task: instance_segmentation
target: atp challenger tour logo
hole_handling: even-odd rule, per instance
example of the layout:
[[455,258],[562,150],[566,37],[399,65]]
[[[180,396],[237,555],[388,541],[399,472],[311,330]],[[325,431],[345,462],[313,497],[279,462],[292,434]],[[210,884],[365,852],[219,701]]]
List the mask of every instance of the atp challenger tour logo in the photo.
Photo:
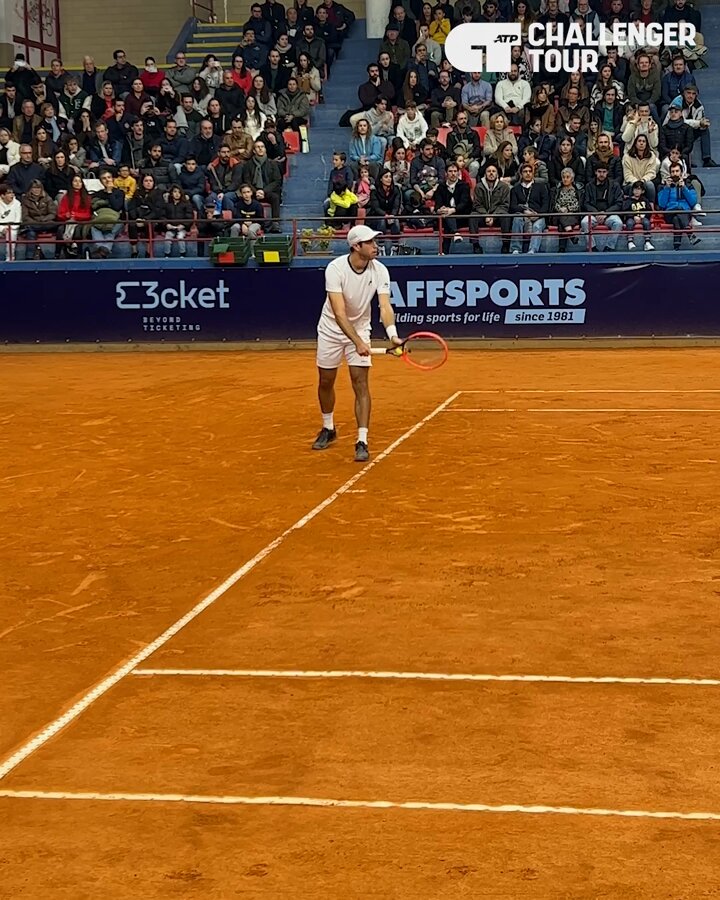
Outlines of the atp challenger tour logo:
[[513,279],[500,278],[492,281],[469,279],[407,281],[404,286],[395,281],[391,281],[391,303],[395,309],[397,323],[419,325],[484,323],[489,324],[581,324],[585,322],[586,282],[581,278],[548,278],[539,279],[527,278]]
[[[660,47],[681,48],[694,46],[696,31],[695,26],[687,22],[661,24],[615,23],[611,26],[601,25],[597,35],[593,35],[593,25],[572,23],[568,26],[534,23],[529,26],[527,44],[525,49],[534,72],[543,66],[547,72],[566,72],[597,73],[599,65],[600,46]],[[510,72],[512,47],[522,43],[520,24],[474,23],[462,23],[451,30],[445,41],[445,53],[453,67],[464,72],[483,71],[503,73]]]

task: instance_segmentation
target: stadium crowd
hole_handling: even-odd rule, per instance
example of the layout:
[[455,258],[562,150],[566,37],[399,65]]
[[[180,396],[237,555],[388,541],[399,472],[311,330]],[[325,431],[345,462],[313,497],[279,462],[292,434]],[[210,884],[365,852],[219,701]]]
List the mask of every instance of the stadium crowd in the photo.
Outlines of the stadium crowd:
[[[702,167],[713,167],[710,129],[693,71],[706,66],[700,12],[684,0],[487,0],[427,3],[421,0],[405,0],[392,6],[379,55],[367,65],[367,80],[358,87],[359,108],[347,112],[339,123],[353,129],[348,146],[334,154],[324,207],[328,221],[346,225],[363,216],[373,228],[393,237],[412,229],[442,231],[444,254],[467,228],[474,252],[483,253],[481,234],[490,230],[500,233],[503,253],[540,252],[547,228],[557,229],[559,252],[566,252],[569,240],[596,252],[600,236],[605,250],[615,250],[624,230],[628,249],[655,249],[649,232],[663,222],[672,228],[674,249],[679,249],[684,235],[692,245],[698,244],[703,187],[692,165],[693,147],[699,146]],[[530,24],[589,26],[598,37],[601,23],[676,23],[690,21],[698,31],[694,45],[680,49],[634,46],[602,47],[597,75],[554,74],[544,69],[534,70],[526,44],[513,47],[509,73],[455,71],[443,53],[450,29],[464,22],[519,22],[526,42]]]
[[20,52],[7,74],[0,98],[0,247],[6,244],[11,258],[19,235],[26,242],[25,256],[42,259],[38,235],[55,237],[55,257],[85,255],[101,259],[112,255],[113,243],[126,228],[134,257],[151,232],[164,237],[165,256],[171,255],[175,243],[180,256],[186,255],[189,230],[205,238],[227,233],[257,237],[262,231],[279,232],[283,182],[286,172],[288,132],[301,133],[308,122],[310,106],[322,99],[322,84],[353,23],[355,15],[335,0],[323,0],[315,9],[302,0],[286,10],[281,3],[269,0],[253,5],[239,43],[227,62],[208,54],[198,70],[188,65],[185,52],[176,53],[175,64],[163,71],[150,56],[139,70],[120,48],[113,53],[114,62],[103,71],[86,55],[81,72],[67,72],[61,59],[54,59],[44,80]]
[[[358,88],[359,107],[346,112],[339,123],[352,129],[347,147],[334,152],[323,211],[330,226],[343,228],[362,218],[392,239],[405,231],[442,232],[444,254],[467,228],[474,252],[483,253],[482,234],[498,232],[503,253],[540,252],[549,226],[557,230],[560,253],[582,240],[589,250],[615,250],[624,231],[628,249],[654,249],[650,233],[662,221],[672,228],[674,247],[699,243],[703,187],[691,160],[697,144],[703,167],[714,166],[709,125],[693,72],[706,65],[700,12],[685,0],[465,0],[429,2],[404,0],[391,7],[379,55],[367,65],[367,79]],[[55,236],[55,255],[77,256],[87,240],[87,255],[105,259],[125,228],[135,257],[151,231],[164,237],[166,254],[185,254],[189,230],[205,238],[227,233],[256,236],[264,231],[279,231],[288,138],[307,127],[312,103],[322,102],[322,85],[352,25],[355,16],[335,0],[324,0],[315,10],[302,0],[287,8],[274,0],[253,4],[240,41],[225,67],[211,54],[196,71],[181,51],[165,71],[149,56],[140,71],[117,49],[113,64],[101,72],[88,55],[79,74],[68,72],[57,58],[43,80],[19,53],[0,94],[0,241],[11,249],[20,234],[27,243],[26,256],[41,258],[38,235]],[[519,22],[524,36],[534,21],[551,26],[578,23],[598,30],[601,22],[674,23],[689,21],[699,30],[695,45],[684,49],[603,46],[599,70],[593,77],[534,70],[525,46],[513,46],[510,72],[456,72],[443,54],[447,35],[460,22]]]

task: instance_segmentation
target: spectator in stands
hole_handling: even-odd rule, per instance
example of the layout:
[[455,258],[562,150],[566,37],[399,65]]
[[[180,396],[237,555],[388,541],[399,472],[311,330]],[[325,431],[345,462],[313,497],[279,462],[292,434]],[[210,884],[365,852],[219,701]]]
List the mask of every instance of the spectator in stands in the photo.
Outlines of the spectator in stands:
[[219,148],[218,157],[207,167],[207,179],[210,190],[210,194],[213,198],[222,200],[227,192],[235,190],[241,181],[241,171],[242,163],[232,157],[230,147],[224,143]]
[[297,56],[297,63],[292,71],[292,75],[296,78],[300,90],[306,94],[311,104],[316,103],[322,87],[320,73],[314,65],[308,54],[301,52]]
[[601,122],[601,127],[603,131],[611,135],[615,143],[620,143],[624,120],[624,104],[618,100],[617,92],[615,86],[610,86],[605,89],[602,100],[594,107],[594,114],[598,116]]
[[346,40],[355,18],[355,14],[347,7],[333,0],[322,0],[322,6],[325,10],[328,17],[328,21],[335,29],[337,33],[342,40]]
[[138,77],[138,69],[133,65],[127,61],[126,55],[124,50],[116,50],[113,54],[115,63],[107,68],[103,76],[103,81],[111,83],[117,96],[123,97],[130,92],[133,81]]
[[445,181],[439,183],[435,196],[435,212],[441,220],[443,234],[442,245],[442,253],[446,255],[450,252],[451,240],[458,242],[462,240],[461,236],[457,234],[458,229],[468,226],[468,218],[472,209],[472,200],[469,186],[459,178],[459,170],[457,165],[454,161],[447,164]]
[[670,70],[662,77],[661,86],[661,112],[665,113],[673,100],[677,97],[681,97],[685,88],[690,85],[695,85],[695,80],[682,55],[678,55],[673,58]]
[[640,51],[636,56],[635,62],[628,79],[627,95],[630,103],[636,105],[643,103],[647,103],[651,105],[653,117],[657,116],[657,105],[661,97],[661,82],[659,69],[653,65],[649,53]]
[[221,212],[217,211],[213,201],[208,198],[205,202],[204,210],[201,216],[198,220],[198,234],[199,238],[198,247],[199,256],[205,256],[205,244],[217,237],[226,235],[230,230],[229,223],[221,218]]
[[285,8],[281,3],[274,0],[264,0],[261,7],[263,18],[268,21],[274,30],[283,22],[285,14]]
[[177,241],[179,256],[184,259],[187,251],[186,236],[192,226],[193,218],[193,209],[188,199],[179,185],[175,184],[170,187],[167,200],[163,204],[161,212],[161,220],[158,229],[165,234],[164,251],[165,258],[170,258],[172,254],[172,243]]
[[55,143],[59,143],[64,134],[68,132],[68,122],[66,118],[58,116],[53,105],[49,103],[44,103],[40,109],[41,125],[44,126],[50,137]]
[[[118,168],[118,174],[114,181],[114,186],[122,191],[127,205],[133,198],[137,190],[137,180],[131,175],[129,166],[122,162]],[[202,177],[203,188],[204,186],[204,174]]]
[[38,163],[34,162],[32,148],[29,144],[22,143],[19,151],[20,161],[10,167],[6,182],[13,190],[15,196],[20,202],[32,183],[35,180],[44,181],[45,171]]
[[[302,28],[306,21],[313,22],[313,18],[306,18],[301,21],[299,17],[299,10],[294,7],[288,7],[283,25],[281,27],[281,33],[286,35],[293,46],[302,34]],[[302,9],[308,16],[313,14],[311,8],[305,4],[305,0],[302,0],[303,4]]]
[[200,126],[203,119],[203,115],[195,109],[193,99],[191,95],[187,94],[182,97],[180,105],[176,113],[176,120],[178,125],[179,133],[190,142],[198,135]]
[[520,138],[517,143],[518,153],[521,155],[525,148],[529,146],[533,147],[537,152],[537,157],[548,164],[556,146],[557,141],[555,137],[544,132],[541,118],[536,118],[530,121],[527,131]]
[[64,225],[58,229],[58,256],[64,252],[66,256],[75,257],[79,254],[79,247],[75,237],[78,226],[91,222],[92,210],[91,200],[80,175],[74,175],[68,192],[62,196],[57,208],[57,218]]
[[427,108],[430,99],[429,95],[420,83],[418,73],[415,71],[411,70],[406,73],[399,100],[400,106],[402,110],[406,110],[410,103],[414,104],[417,110],[423,113]]
[[429,117],[429,125],[437,127],[450,127],[461,104],[461,92],[450,84],[450,74],[446,71],[440,71],[437,86],[432,90],[428,110],[425,115]]
[[156,223],[162,220],[164,200],[162,192],[156,188],[153,176],[149,174],[143,177],[135,195],[128,205],[128,230],[131,246],[131,258],[138,258],[138,239],[149,239],[150,223]]
[[343,152],[334,152],[332,158],[332,168],[330,172],[327,188],[328,197],[333,189],[334,184],[341,180],[346,187],[352,187],[354,180],[354,176],[351,169],[347,164],[347,155]]
[[372,134],[369,123],[367,119],[360,119],[353,129],[353,135],[350,143],[349,152],[350,165],[354,175],[358,177],[359,165],[368,165],[373,179],[376,180],[379,168],[383,161],[383,151],[382,144],[379,138]]
[[235,55],[241,55],[252,76],[257,73],[267,60],[267,53],[266,49],[257,42],[253,28],[248,28],[244,33],[242,43],[235,49]]
[[479,136],[476,131],[469,127],[467,112],[462,108],[458,113],[452,132],[448,135],[446,147],[450,158],[454,159],[460,154],[466,158],[469,173],[472,178],[476,178],[479,170],[482,153]]
[[218,154],[220,144],[220,140],[214,132],[212,122],[204,118],[200,125],[200,132],[190,144],[190,154],[194,156],[197,161],[199,166],[205,168],[215,159]]
[[114,104],[116,99],[116,95],[114,87],[112,83],[108,81],[104,81],[99,93],[95,94],[91,99],[90,106],[90,116],[93,121],[106,120],[110,118],[114,115]]
[[287,166],[287,149],[283,135],[278,129],[276,120],[272,117],[267,117],[264,128],[257,139],[265,144],[268,159],[276,163],[283,179]]
[[43,81],[33,85],[33,97],[37,111],[41,108],[44,103],[51,103],[57,113],[59,111],[59,102],[57,97],[52,93],[48,91]]
[[172,181],[171,172],[171,163],[162,157],[162,147],[160,143],[153,142],[150,146],[147,156],[143,159],[140,169],[140,174],[141,180],[147,174],[152,174],[157,188],[166,191],[169,187]]
[[479,21],[483,23],[497,24],[505,21],[498,8],[496,0],[486,0],[483,6],[481,15]]
[[149,141],[145,131],[144,123],[140,120],[136,120],[132,124],[130,131],[126,136],[122,145],[121,157],[121,161],[129,165],[131,174],[136,177],[139,176],[140,167],[149,147]]
[[47,130],[43,125],[39,125],[36,131],[31,144],[33,151],[33,159],[45,169],[49,167],[57,147],[50,137]]
[[232,237],[244,236],[253,240],[260,237],[266,226],[264,210],[260,202],[255,198],[252,186],[244,183],[240,185],[238,189],[225,197],[223,203],[223,209],[231,211],[234,219],[241,220],[233,224],[230,231]]
[[80,74],[80,83],[82,91],[91,98],[96,94],[100,93],[103,81],[102,74],[95,66],[95,62],[92,56],[85,56],[83,59],[83,70]]
[[243,164],[241,174],[242,181],[250,184],[255,190],[257,199],[270,204],[273,222],[268,230],[275,233],[280,233],[279,221],[282,184],[281,174],[278,165],[267,158],[267,153],[264,143],[258,140],[254,144],[252,158]]
[[419,114],[414,101],[409,101],[403,114],[398,121],[396,132],[398,138],[400,138],[405,148],[415,150],[424,139],[426,135],[428,127],[425,118]]
[[20,160],[20,144],[12,139],[10,130],[6,127],[0,127],[0,182],[4,181],[9,172],[10,168]]
[[165,76],[164,72],[158,68],[155,59],[150,56],[145,59],[145,66],[139,76],[147,94],[154,98],[159,96],[161,86]]
[[547,184],[549,180],[547,164],[540,159],[535,148],[531,146],[526,146],[523,150],[521,156],[522,163],[528,163],[533,166],[534,180],[537,183],[543,183]]
[[193,156],[189,156],[185,161],[180,169],[178,176],[178,182],[183,191],[198,213],[203,211],[205,199],[205,187],[206,179],[205,174],[199,167],[196,160]]
[[699,226],[700,222],[695,216],[704,215],[700,202],[700,198],[703,192],[703,188],[700,182],[692,173],[682,154],[681,148],[677,147],[671,147],[668,154],[661,164],[659,178],[660,185],[667,182],[670,176],[670,166],[676,163],[680,164],[681,168],[681,177],[684,182],[695,190],[698,200],[693,209],[695,215],[690,224],[694,226]]
[[60,97],[63,109],[67,118],[69,128],[73,130],[75,119],[83,108],[89,111],[90,109],[92,98],[81,89],[79,79],[73,75],[69,75],[65,82],[63,92]]
[[491,84],[483,79],[481,72],[473,72],[468,82],[463,87],[461,93],[462,104],[469,117],[469,122],[472,127],[480,125],[487,127],[489,120],[489,111],[493,103],[493,89]]
[[558,231],[559,253],[566,253],[568,240],[577,243],[577,238],[573,234],[574,230],[580,225],[581,218],[580,214],[583,208],[583,192],[581,186],[575,183],[574,170],[568,167],[562,170],[559,180],[554,187],[551,202],[551,208],[555,215]]
[[[588,182],[585,187],[584,202],[585,210],[590,214],[582,218],[581,228],[584,234],[588,234],[590,228],[595,229],[597,225],[606,226],[610,231],[604,250],[615,251],[622,226],[622,221],[619,215],[622,209],[623,201],[622,190],[618,182],[610,178],[607,164],[599,161],[594,167],[592,180],[588,170]],[[595,235],[593,235],[590,250],[597,250]]]
[[557,186],[562,181],[562,173],[569,168],[573,173],[573,185],[579,188],[584,184],[585,176],[585,165],[581,157],[575,150],[570,138],[566,137],[557,142],[548,165],[548,180],[551,187]]
[[482,246],[476,237],[481,230],[501,228],[502,244],[501,253],[509,254],[510,242],[511,218],[509,217],[510,193],[510,185],[499,179],[499,170],[492,160],[485,167],[484,174],[477,182],[473,191],[472,210],[469,227],[473,254],[483,253]]
[[680,163],[671,163],[669,170],[669,178],[663,183],[658,196],[658,209],[665,213],[665,218],[673,226],[673,247],[676,251],[680,249],[683,233],[687,233],[689,241],[693,245],[700,243],[700,238],[690,230],[690,222],[692,211],[698,202],[698,197],[694,189],[687,184],[682,176],[682,171]]
[[122,146],[119,142],[110,140],[107,127],[104,122],[98,122],[94,128],[95,138],[87,145],[87,168],[91,170],[105,168],[115,172],[120,162],[122,154]]
[[651,215],[654,205],[647,199],[643,181],[637,181],[632,184],[628,195],[624,200],[622,209],[625,214],[625,228],[628,233],[628,250],[632,251],[636,249],[636,243],[634,237],[635,227],[641,226],[644,244],[643,249],[651,251],[655,249],[650,239],[651,225]]
[[231,119],[224,114],[220,102],[213,96],[208,105],[207,120],[213,124],[213,128],[216,134],[222,138],[226,131],[229,130]]
[[274,46],[269,52],[267,61],[260,71],[269,89],[276,95],[287,86],[287,82],[292,70],[281,65],[280,54]]
[[388,144],[395,135],[395,123],[393,113],[389,111],[387,102],[384,97],[378,97],[373,108],[368,111],[364,116],[370,124],[372,133],[381,139],[383,158]]
[[419,84],[422,90],[429,96],[437,85],[439,76],[438,67],[428,59],[426,46],[419,43],[416,46],[416,50],[414,58],[408,64],[407,71],[417,73]]
[[255,39],[263,50],[263,58],[260,64],[264,63],[270,48],[273,42],[273,29],[271,24],[267,19],[263,17],[262,7],[257,2],[251,5],[250,13],[250,17],[243,27],[243,32],[250,28],[254,33]]
[[21,203],[16,197],[12,186],[7,182],[0,186],[0,247],[5,247],[8,261],[13,261],[15,253],[15,247],[22,218],[22,210]]
[[439,184],[445,179],[446,169],[443,159],[436,155],[432,141],[426,138],[421,145],[418,152],[413,158],[410,169],[410,186],[404,196],[404,206],[415,214],[427,214],[429,210],[429,201],[433,201]]
[[287,34],[279,34],[275,47],[279,54],[280,58],[280,65],[291,70],[294,65],[295,59],[295,49],[290,43]]
[[532,92],[531,100],[525,111],[525,119],[528,123],[535,119],[540,119],[542,124],[542,130],[547,134],[554,134],[556,127],[555,113],[554,106],[550,98],[546,85],[542,84],[536,87]]
[[115,186],[113,175],[107,169],[100,173],[102,190],[92,195],[91,199],[93,212],[90,234],[94,243],[87,255],[91,258],[106,259],[111,256],[114,241],[124,228],[125,194],[121,189]]
[[[94,139],[95,135],[92,117],[88,110],[82,109],[77,119],[75,125],[75,136],[78,140],[79,144],[87,150],[88,145]],[[101,118],[98,122],[110,123],[111,119]]]
[[686,122],[683,115],[683,98],[678,96],[670,104],[660,131],[659,148],[661,157],[667,156],[670,146],[680,146],[684,157],[689,164],[695,137],[693,129]]
[[399,36],[399,28],[395,22],[391,22],[387,27],[385,31],[385,38],[380,47],[380,53],[387,53],[392,63],[397,65],[401,70],[405,70],[411,58],[411,48],[410,44]]
[[649,145],[646,135],[640,134],[635,139],[632,145],[627,147],[622,161],[623,170],[624,190],[626,194],[630,193],[634,183],[638,181],[643,183],[645,195],[650,203],[654,203],[656,198],[655,180],[659,171],[660,163],[658,158]]
[[[402,200],[401,189],[394,181],[392,172],[385,170],[380,175],[378,180],[371,190],[367,208],[368,223],[369,227],[384,234],[399,235],[401,230],[399,217],[402,211]],[[386,242],[385,249],[386,253],[391,249],[392,244],[388,247]]]
[[517,180],[519,173],[519,163],[515,152],[512,145],[509,141],[503,141],[494,153],[486,156],[485,167],[490,164],[496,165],[499,179],[511,188]]
[[381,79],[380,66],[375,63],[371,63],[367,66],[368,80],[360,85],[358,89],[358,98],[361,105],[359,110],[344,115],[339,123],[342,128],[350,124],[353,128],[358,119],[364,117],[362,114],[373,108],[376,101],[379,97],[384,97],[390,106],[395,98],[394,88],[391,82]]
[[13,65],[5,75],[5,84],[13,86],[16,90],[16,96],[18,101],[31,100],[35,101],[35,96],[33,90],[33,86],[41,83],[40,77],[34,69],[28,64],[24,53],[16,53]]
[[672,23],[678,23],[682,21],[688,22],[694,25],[697,31],[701,31],[701,15],[699,11],[691,5],[687,5],[686,0],[674,0],[666,6],[662,16],[662,20],[663,24]]
[[568,78],[561,90],[559,101],[561,106],[567,104],[569,92],[572,88],[576,88],[578,93],[578,102],[582,105],[589,108],[590,100],[590,96],[588,88],[584,78],[580,72],[576,70],[568,74]]
[[146,110],[148,104],[153,105],[152,99],[145,89],[142,80],[138,77],[131,83],[131,90],[125,98],[126,110],[130,115],[138,118],[142,116]]
[[209,102],[213,95],[211,93],[204,79],[198,76],[193,82],[191,86],[190,96],[192,97],[194,109],[203,116],[206,116]]
[[614,155],[611,136],[603,132],[598,135],[596,143],[596,150],[586,157],[586,183],[590,182],[595,180],[596,171],[601,165],[608,174],[607,176],[612,182],[622,183],[622,167],[620,158]]
[[580,93],[577,87],[573,86],[568,88],[564,100],[561,99],[556,116],[556,134],[560,133],[561,129],[565,128],[570,119],[573,115],[577,115],[580,119],[580,130],[587,130],[590,119],[590,114],[589,107],[580,100]]
[[[391,61],[389,54],[381,51],[378,56],[378,62],[379,74],[381,82],[386,85],[384,92],[390,103],[396,102],[401,103],[402,86],[404,79],[403,73],[399,66]],[[390,91],[390,85],[392,88],[392,94]]]
[[14,119],[13,126],[13,139],[19,143],[29,143],[32,139],[35,131],[41,121],[40,117],[36,112],[35,103],[31,100],[24,100],[22,104],[22,113]]
[[45,79],[45,85],[48,92],[53,93],[58,100],[63,93],[67,80],[70,76],[65,70],[62,61],[56,58],[51,61],[50,67],[50,71]]
[[265,84],[262,75],[258,74],[253,79],[253,85],[248,95],[255,99],[257,107],[266,118],[269,116],[275,118],[277,114],[276,102],[273,95]]
[[210,94],[214,95],[214,91],[221,85],[223,72],[221,64],[213,54],[207,54],[204,59],[200,69],[199,76],[205,83]]
[[[451,23],[450,19],[446,18],[444,10],[440,7],[436,7],[433,11],[433,20],[428,29],[428,33],[431,40],[442,48],[451,30]],[[493,0],[486,0],[486,5],[493,2]],[[401,33],[403,37],[406,36]]]
[[57,227],[55,223],[57,212],[57,205],[46,192],[41,181],[35,179],[22,199],[22,221],[24,237],[28,242],[25,249],[26,258],[38,260],[44,257],[37,243],[37,234],[55,234]]
[[411,47],[415,44],[418,35],[416,23],[414,20],[407,16],[405,9],[401,4],[396,4],[392,10],[392,21],[397,27],[400,39],[404,40]]
[[393,182],[400,188],[403,193],[410,188],[410,164],[407,158],[407,150],[396,138],[393,142],[389,160],[385,162],[384,169],[391,172],[393,176]]
[[232,121],[230,133],[224,136],[224,142],[230,149],[232,158],[237,162],[243,163],[252,156],[253,138],[246,132],[240,119]]
[[300,91],[297,79],[291,75],[288,81],[287,87],[279,93],[277,100],[277,118],[283,129],[288,128],[299,131],[300,126],[307,124],[309,117],[309,98],[304,92]]
[[326,214],[326,225],[337,228],[353,225],[358,215],[358,195],[339,179],[332,187],[332,192],[325,202],[324,207]]
[[693,131],[694,144],[699,140],[704,168],[709,168],[717,166],[711,155],[710,120],[706,117],[704,107],[698,98],[698,88],[694,85],[687,85],[683,91],[683,104],[682,111],[685,122]]
[[312,61],[312,63],[319,71],[323,72],[326,62],[326,48],[321,38],[315,36],[314,27],[312,24],[306,24],[303,28],[303,36],[295,43],[295,50],[297,58],[302,53],[307,54]]
[[621,134],[621,140],[624,145],[631,145],[636,137],[642,134],[647,137],[650,148],[656,151],[659,145],[659,126],[650,114],[650,105],[642,100],[636,107],[629,106],[626,113]]
[[241,119],[244,128],[251,136],[254,142],[265,127],[266,116],[258,109],[256,99],[250,95],[246,99],[246,105],[245,112]]
[[161,119],[161,123],[169,117],[174,117],[180,104],[181,100],[180,96],[175,90],[170,82],[168,78],[163,78],[160,85],[159,93],[154,99],[154,107]]
[[525,121],[525,109],[531,100],[531,90],[529,82],[519,77],[519,69],[517,63],[511,63],[510,71],[507,78],[501,80],[496,84],[494,98],[495,106],[504,113],[510,123],[516,125],[522,125]]
[[506,141],[510,143],[513,149],[513,153],[517,153],[518,148],[515,133],[511,130],[503,113],[496,113],[490,118],[489,127],[485,137],[483,148],[486,157],[492,155],[502,143]]
[[187,65],[186,55],[184,51],[179,51],[175,57],[175,65],[169,68],[167,72],[167,77],[175,91],[182,94],[189,90],[196,75],[194,69]]
[[[542,244],[542,236],[546,226],[545,216],[550,210],[548,189],[546,184],[535,181],[533,165],[524,161],[520,170],[520,180],[511,188],[509,212],[513,217],[512,224],[511,254],[519,254],[524,248],[524,244],[529,243],[528,253],[533,254],[540,252]],[[549,0],[550,4],[557,0]]]
[[443,47],[429,36],[429,26],[424,24],[418,26],[418,36],[416,42],[412,45],[411,50],[412,54],[415,55],[417,42],[425,45],[428,53],[428,58],[439,67],[443,58]]
[[607,88],[614,87],[616,91],[616,96],[619,101],[624,101],[624,87],[621,82],[614,78],[612,67],[606,64],[600,67],[597,79],[591,93],[590,100],[590,105],[593,110],[602,102]]
[[322,40],[326,48],[326,61],[329,72],[336,57],[342,46],[342,37],[334,25],[329,22],[328,17],[328,12],[326,6],[320,6],[317,10],[315,19],[313,23],[316,36]]
[[5,84],[4,92],[0,97],[0,127],[5,127],[12,131],[14,120],[17,116],[21,114],[21,102],[17,96],[17,90],[15,86],[10,84]]
[[588,156],[588,136],[587,132],[582,130],[580,115],[576,113],[573,113],[567,123],[558,129],[556,140],[560,140],[564,137],[570,137],[577,152],[582,156]]
[[83,176],[87,173],[87,169],[86,152],[84,148],[80,146],[77,136],[73,135],[68,135],[65,147],[67,155],[68,163],[78,169]]
[[179,171],[182,163],[189,153],[189,144],[187,140],[179,134],[177,122],[172,117],[165,121],[163,137],[159,139],[159,144],[162,150],[162,157],[175,167],[177,173]]

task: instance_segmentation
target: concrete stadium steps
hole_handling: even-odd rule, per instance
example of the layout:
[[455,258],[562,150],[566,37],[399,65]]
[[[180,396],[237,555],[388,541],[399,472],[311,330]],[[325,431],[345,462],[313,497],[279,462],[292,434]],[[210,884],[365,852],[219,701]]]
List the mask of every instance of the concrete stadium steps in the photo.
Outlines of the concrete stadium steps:
[[206,55],[211,53],[217,56],[223,65],[230,65],[233,51],[242,40],[242,30],[244,22],[231,22],[217,25],[199,24],[196,28],[191,39],[187,42],[185,50],[188,63],[198,67]]

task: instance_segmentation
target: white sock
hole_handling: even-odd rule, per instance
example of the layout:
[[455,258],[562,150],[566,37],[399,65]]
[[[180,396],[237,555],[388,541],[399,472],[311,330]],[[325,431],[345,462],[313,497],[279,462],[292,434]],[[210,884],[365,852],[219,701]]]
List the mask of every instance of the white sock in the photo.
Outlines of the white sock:
[[322,417],[323,427],[330,430],[334,430],[334,415],[331,411],[331,413],[322,413]]
[[358,427],[358,441],[363,443],[367,445],[368,441],[368,428]]

